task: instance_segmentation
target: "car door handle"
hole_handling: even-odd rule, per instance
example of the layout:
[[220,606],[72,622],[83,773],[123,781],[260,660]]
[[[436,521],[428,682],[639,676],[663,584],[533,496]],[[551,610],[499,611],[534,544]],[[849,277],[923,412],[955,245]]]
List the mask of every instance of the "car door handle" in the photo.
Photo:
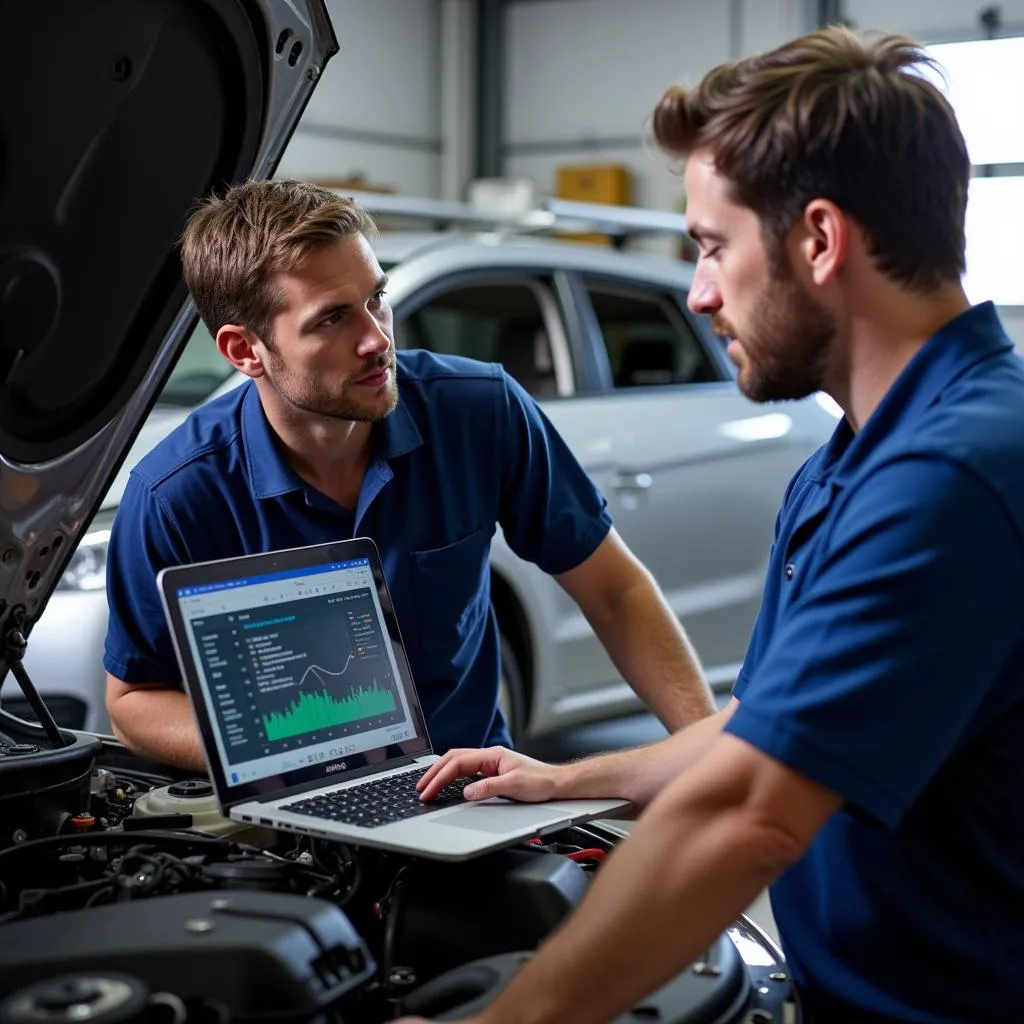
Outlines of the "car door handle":
[[616,491],[641,492],[649,490],[653,484],[653,477],[648,472],[623,472],[616,474],[612,485]]

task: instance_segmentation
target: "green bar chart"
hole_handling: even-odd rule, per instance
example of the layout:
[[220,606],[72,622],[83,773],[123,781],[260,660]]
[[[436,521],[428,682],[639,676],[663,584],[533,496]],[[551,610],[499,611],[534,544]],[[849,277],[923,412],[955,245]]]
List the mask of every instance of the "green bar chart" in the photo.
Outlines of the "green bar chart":
[[370,687],[355,689],[348,695],[338,699],[326,691],[316,692],[304,691],[285,709],[263,715],[263,723],[266,736],[269,741],[281,740],[322,729],[345,725],[364,719],[395,712],[396,706],[394,694],[390,689],[381,689],[374,680]]

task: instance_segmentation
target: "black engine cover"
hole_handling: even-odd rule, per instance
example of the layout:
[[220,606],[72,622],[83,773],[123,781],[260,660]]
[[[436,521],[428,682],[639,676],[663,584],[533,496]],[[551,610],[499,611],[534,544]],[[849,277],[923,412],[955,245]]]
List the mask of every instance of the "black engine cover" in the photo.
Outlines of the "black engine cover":
[[421,980],[482,957],[537,947],[584,898],[590,879],[579,865],[566,857],[534,850],[509,849],[470,861],[454,864],[423,862],[416,865],[415,881],[402,914],[400,936],[395,954],[397,963],[413,962]]
[[[721,936],[707,952],[705,962],[690,967],[621,1016],[615,1018],[613,1024],[632,1024],[646,1020],[669,1024],[738,1024],[746,1018],[752,1003],[751,983],[737,950],[727,937]],[[480,1013],[491,1003],[529,959],[529,953],[510,953],[470,962],[439,977],[409,995],[404,1006],[408,1013],[445,1021],[463,1020]],[[770,1013],[760,1019],[773,1020]]]
[[54,749],[39,726],[0,715],[0,848],[21,841],[55,835],[62,831],[69,817],[89,809],[91,772],[101,748],[100,740],[86,734],[63,732],[66,746]]
[[227,894],[191,893],[95,908],[61,915],[59,928],[51,917],[5,925],[0,946],[0,996],[41,980],[73,972],[112,970],[140,979],[154,992],[171,992],[187,1002],[196,1001],[224,1008],[232,1021],[307,1021],[360,988],[376,969],[368,950],[342,910],[326,901],[276,893],[234,891]]

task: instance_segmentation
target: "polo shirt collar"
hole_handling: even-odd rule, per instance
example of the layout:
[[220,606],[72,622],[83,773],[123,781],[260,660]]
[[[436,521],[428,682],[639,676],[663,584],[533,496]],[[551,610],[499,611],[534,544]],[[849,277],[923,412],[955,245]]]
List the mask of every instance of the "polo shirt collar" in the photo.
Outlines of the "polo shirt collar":
[[[247,392],[243,399],[241,417],[244,449],[247,455],[252,494],[258,499],[274,498],[293,491],[304,491],[304,482],[283,458],[278,448],[262,406],[256,386],[251,381],[245,385]],[[401,398],[391,415],[374,425],[370,440],[376,456],[386,461],[407,453],[423,444],[422,436],[409,407]]]
[[943,392],[959,378],[980,362],[994,355],[1013,349],[1013,344],[1003,330],[993,302],[984,302],[970,308],[939,329],[912,358],[859,432],[855,436],[844,418],[830,445],[835,459],[832,483],[839,486],[852,476],[882,442],[896,434],[912,432],[920,416],[930,407],[940,400]]
[[242,404],[242,425],[243,443],[247,458],[252,494],[258,499],[274,498],[293,491],[304,490],[303,481],[281,456],[262,406],[257,388],[252,381],[244,386],[248,389]]
[[423,445],[423,438],[408,403],[402,400],[402,385],[399,377],[399,400],[395,408],[389,416],[375,424],[371,436],[375,454],[386,461],[405,454]]

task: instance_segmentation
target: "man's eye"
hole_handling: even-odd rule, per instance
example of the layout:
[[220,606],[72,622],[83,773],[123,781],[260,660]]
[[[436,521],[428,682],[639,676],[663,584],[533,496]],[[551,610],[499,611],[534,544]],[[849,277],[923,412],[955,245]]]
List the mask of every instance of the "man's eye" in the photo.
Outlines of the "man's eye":
[[373,294],[372,300],[374,304],[378,305],[383,301],[386,294],[386,290],[382,289]]
[[721,247],[718,244],[702,254],[702,258],[707,259],[714,258],[719,252]]
[[339,311],[330,314],[321,322],[323,326],[332,326],[338,323],[342,318],[343,314]]

